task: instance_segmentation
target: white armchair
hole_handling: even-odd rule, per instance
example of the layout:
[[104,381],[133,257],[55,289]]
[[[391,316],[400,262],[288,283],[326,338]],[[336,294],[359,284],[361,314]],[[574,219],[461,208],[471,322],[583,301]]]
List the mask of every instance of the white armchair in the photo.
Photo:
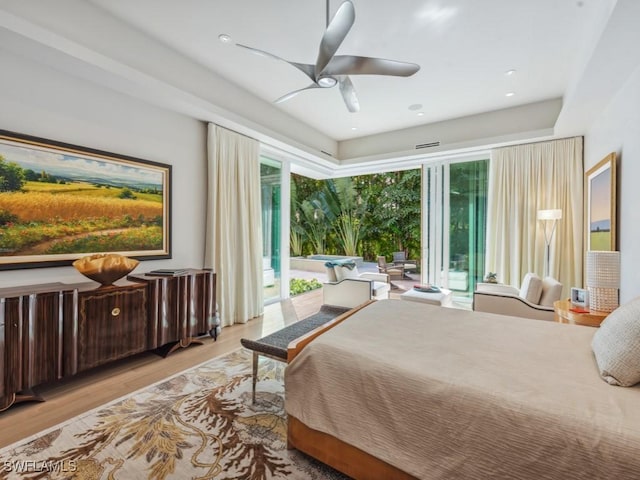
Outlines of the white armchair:
[[561,298],[562,290],[562,284],[551,277],[540,279],[536,274],[528,273],[524,279],[520,289],[506,285],[486,283],[478,283],[474,293],[473,306],[474,311],[486,312],[528,318],[553,321],[554,317],[553,303]]
[[390,287],[389,275],[385,274],[365,272],[359,273],[356,265],[351,268],[345,266],[336,265],[332,266],[327,266],[328,282],[323,284],[323,303],[327,305],[339,306],[348,308],[352,308],[372,299],[380,300],[389,298]]

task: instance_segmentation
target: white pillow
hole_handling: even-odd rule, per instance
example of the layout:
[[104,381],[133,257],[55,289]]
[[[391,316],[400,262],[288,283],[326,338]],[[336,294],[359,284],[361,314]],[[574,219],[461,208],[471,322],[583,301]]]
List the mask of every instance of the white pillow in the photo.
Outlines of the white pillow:
[[541,296],[539,301],[539,305],[552,307],[554,302],[561,299],[562,289],[563,285],[555,279],[549,276],[542,279],[542,291]]
[[600,374],[608,384],[620,386],[632,386],[640,381],[640,296],[630,302],[617,308],[603,321],[600,327],[595,333],[592,340],[592,347]]
[[337,282],[341,281],[346,278],[358,278],[359,275],[357,265],[350,269],[344,266],[336,265],[334,268],[336,274]]
[[519,296],[529,302],[535,304],[539,303],[542,292],[542,281],[538,275],[534,273],[527,273],[524,278],[520,289]]

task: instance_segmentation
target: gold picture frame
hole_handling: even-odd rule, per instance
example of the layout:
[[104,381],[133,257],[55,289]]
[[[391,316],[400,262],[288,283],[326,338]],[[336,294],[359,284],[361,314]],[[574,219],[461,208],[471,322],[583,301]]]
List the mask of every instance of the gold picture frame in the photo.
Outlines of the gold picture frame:
[[585,173],[585,241],[586,251],[596,250],[603,251],[616,251],[616,153],[612,152]]

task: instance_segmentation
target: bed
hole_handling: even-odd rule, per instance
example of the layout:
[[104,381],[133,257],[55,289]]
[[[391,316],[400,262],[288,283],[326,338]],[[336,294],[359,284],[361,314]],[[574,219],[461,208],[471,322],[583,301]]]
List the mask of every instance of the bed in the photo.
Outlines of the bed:
[[288,444],[357,479],[462,479],[466,478],[551,479],[636,479],[640,477],[640,386],[625,388],[608,385],[599,375],[592,348],[593,328],[445,308],[396,300],[373,302],[337,318],[323,333],[315,332],[289,345],[289,363],[285,372],[286,411],[289,419]]

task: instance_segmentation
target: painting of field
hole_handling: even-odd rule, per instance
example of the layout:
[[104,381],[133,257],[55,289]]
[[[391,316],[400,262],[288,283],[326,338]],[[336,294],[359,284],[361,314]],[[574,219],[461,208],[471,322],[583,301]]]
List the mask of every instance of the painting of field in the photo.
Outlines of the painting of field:
[[594,250],[609,251],[614,249],[613,223],[615,218],[614,201],[615,197],[614,168],[615,157],[608,156],[603,161],[587,172],[587,189],[588,239],[587,250]]
[[167,204],[170,169],[157,164],[134,162],[128,157],[107,157],[93,152],[69,151],[45,144],[25,144],[14,138],[5,138],[0,134],[0,265],[13,265],[24,262],[72,259],[91,253],[116,252],[131,256],[152,256],[158,258],[168,254],[168,209]]

